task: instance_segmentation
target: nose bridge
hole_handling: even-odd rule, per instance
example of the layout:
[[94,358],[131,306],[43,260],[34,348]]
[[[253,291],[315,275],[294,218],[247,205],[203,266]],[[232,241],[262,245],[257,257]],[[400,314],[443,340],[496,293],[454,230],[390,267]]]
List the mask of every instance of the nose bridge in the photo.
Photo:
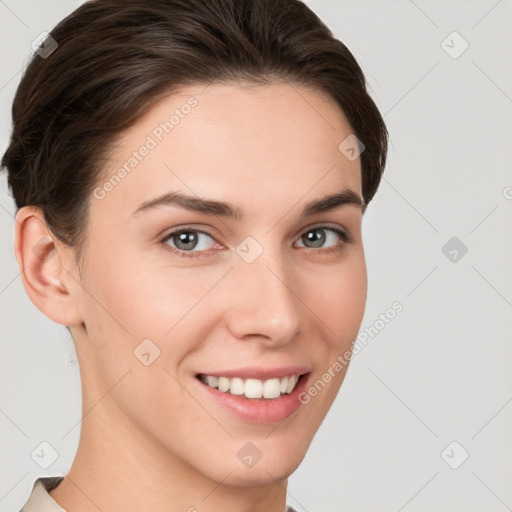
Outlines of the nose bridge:
[[258,335],[266,337],[275,344],[284,344],[298,332],[300,325],[300,311],[301,303],[294,290],[297,286],[289,266],[286,261],[285,256],[279,248],[259,248],[250,239],[245,247],[243,243],[236,249],[240,257],[237,261],[231,277],[235,280],[235,295],[228,317],[229,327],[233,335],[241,338],[248,335]]

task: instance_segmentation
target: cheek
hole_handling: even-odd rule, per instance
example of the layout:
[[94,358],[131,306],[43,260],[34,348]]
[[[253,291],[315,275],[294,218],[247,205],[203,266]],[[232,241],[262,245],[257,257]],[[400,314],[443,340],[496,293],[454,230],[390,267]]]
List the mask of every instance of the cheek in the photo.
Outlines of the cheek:
[[310,291],[308,305],[324,327],[325,334],[324,339],[337,348],[349,346],[356,336],[361,324],[365,309],[367,289],[367,274],[364,256],[361,250],[361,255],[334,268],[327,269],[319,275],[312,276],[306,285]]
[[[201,411],[190,408],[190,404],[180,385],[173,377],[177,377],[176,366],[193,349],[197,339],[192,336],[189,317],[197,321],[193,306],[208,288],[209,281],[200,285],[193,279],[185,279],[185,274],[168,269],[148,269],[127,260],[112,265],[113,258],[90,272],[86,287],[89,292],[86,302],[86,326],[91,344],[95,347],[93,357],[108,389],[112,389],[111,396],[128,416],[141,425],[147,422],[156,429],[169,424],[176,409],[189,411],[191,417],[200,416]],[[162,410],[163,404],[173,404],[166,410]],[[115,385],[122,377],[122,385]]]
[[161,337],[184,317],[201,295],[207,291],[209,280],[203,281],[183,269],[160,268],[138,262],[131,262],[126,259],[118,263],[106,262],[94,275],[94,282],[91,287],[95,290],[95,299],[104,306],[109,315],[101,315],[115,329],[120,329],[125,335],[129,332],[133,337]]
[[[207,340],[218,311],[215,307],[216,284],[226,269],[198,268],[194,269],[165,267],[130,261],[126,258],[113,265],[113,259],[107,261],[92,274],[88,286],[92,293],[87,298],[86,326],[92,342],[97,348],[97,356],[104,372],[118,376],[130,369],[138,370],[144,367],[136,354],[150,352],[150,358],[156,357],[150,368],[159,367],[161,372],[165,367],[173,372],[187,355],[199,349],[203,340]],[[149,387],[155,372],[151,371],[136,378],[144,380]]]

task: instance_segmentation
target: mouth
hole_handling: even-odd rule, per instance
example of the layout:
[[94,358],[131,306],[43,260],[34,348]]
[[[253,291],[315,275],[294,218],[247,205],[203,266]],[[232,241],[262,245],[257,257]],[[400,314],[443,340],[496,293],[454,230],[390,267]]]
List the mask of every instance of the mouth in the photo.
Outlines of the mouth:
[[220,377],[203,374],[198,374],[196,377],[204,384],[221,392],[243,397],[250,399],[258,399],[273,400],[285,395],[292,393],[300,380],[305,374],[293,374],[287,375],[281,378],[272,378],[264,380],[252,378],[244,379],[240,377],[232,377],[232,378],[221,376]]
[[214,407],[226,412],[234,419],[252,423],[263,423],[267,424],[279,422],[292,416],[303,404],[299,399],[300,394],[305,390],[311,374],[310,368],[293,367],[277,372],[271,372],[263,370],[253,371],[221,372],[216,375],[201,373],[196,374],[196,381],[200,387],[199,393]]

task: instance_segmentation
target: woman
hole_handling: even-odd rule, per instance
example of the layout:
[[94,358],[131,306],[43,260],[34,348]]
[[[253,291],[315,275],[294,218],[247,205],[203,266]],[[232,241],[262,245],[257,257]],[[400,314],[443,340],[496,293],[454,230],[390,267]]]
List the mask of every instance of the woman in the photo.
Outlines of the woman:
[[86,3],[62,21],[37,50],[18,88],[13,107],[13,134],[2,161],[16,202],[15,253],[27,294],[41,312],[71,332],[80,366],[83,413],[78,451],[68,475],[37,479],[24,510],[103,510],[293,511],[286,503],[287,479],[299,465],[340,388],[364,311],[367,279],[361,229],[362,214],[377,190],[386,159],[387,131],[379,111],[368,94],[362,70],[348,50],[306,5],[296,0],[97,0]]

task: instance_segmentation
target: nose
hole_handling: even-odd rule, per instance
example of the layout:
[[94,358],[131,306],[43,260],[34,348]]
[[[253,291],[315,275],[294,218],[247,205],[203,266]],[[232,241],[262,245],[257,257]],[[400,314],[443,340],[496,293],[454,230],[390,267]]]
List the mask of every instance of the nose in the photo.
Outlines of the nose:
[[253,339],[270,346],[281,346],[293,340],[300,331],[302,301],[297,292],[298,284],[297,280],[294,276],[293,269],[280,252],[265,250],[254,262],[248,263],[241,258],[235,262],[235,266],[229,274],[229,292],[230,296],[224,317],[231,335],[239,339]]

